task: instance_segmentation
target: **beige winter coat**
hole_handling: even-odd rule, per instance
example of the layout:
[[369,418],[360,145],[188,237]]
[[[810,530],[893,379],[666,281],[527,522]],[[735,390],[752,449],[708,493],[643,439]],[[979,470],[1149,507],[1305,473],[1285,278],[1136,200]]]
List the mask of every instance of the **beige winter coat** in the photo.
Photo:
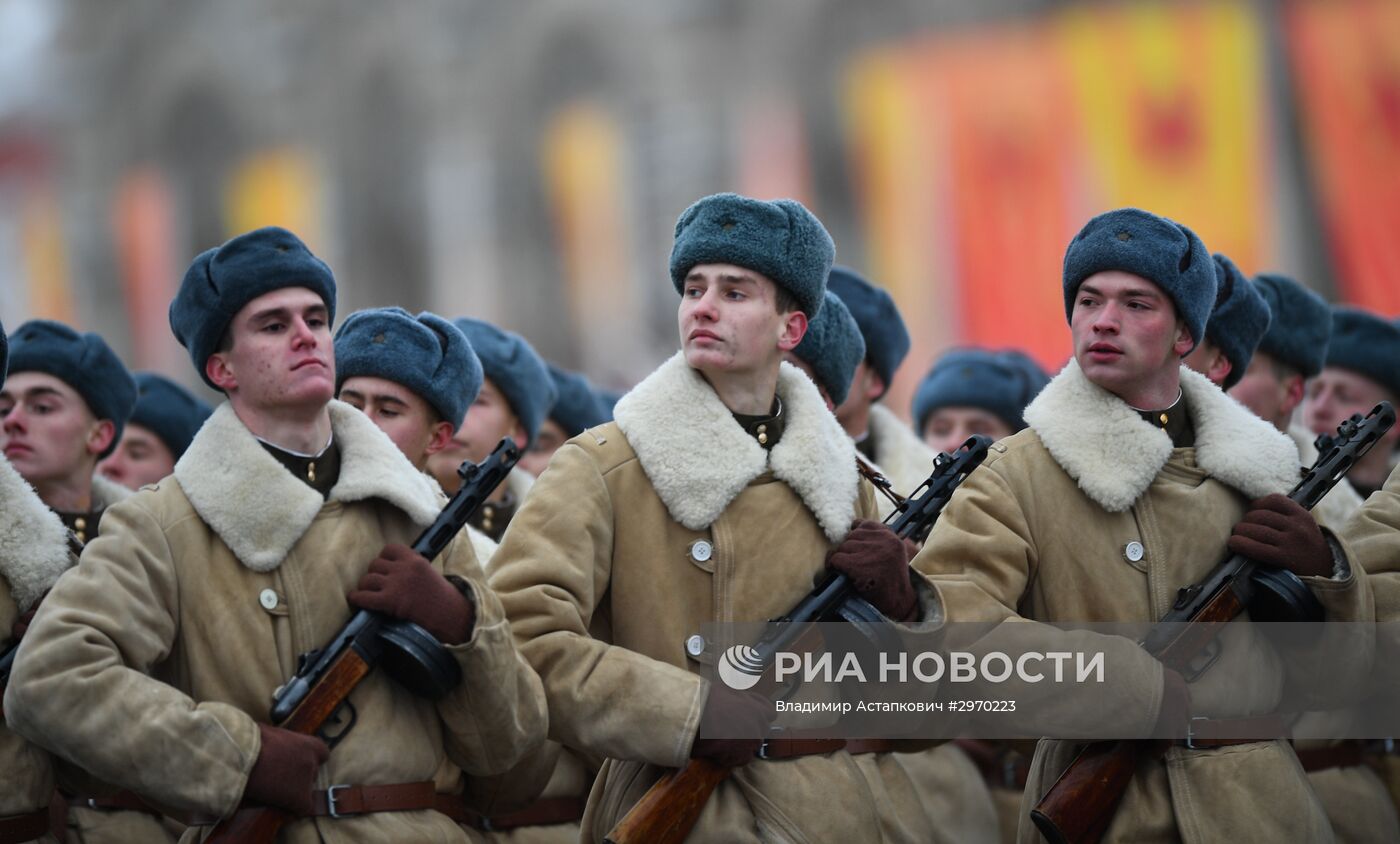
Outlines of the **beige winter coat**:
[[[10,631],[17,618],[37,601],[72,563],[67,540],[67,531],[57,516],[45,506],[33,490],[4,458],[0,456],[0,643],[0,649],[8,649]],[[45,751],[11,731],[4,721],[0,721],[0,817],[33,812],[47,806],[54,787],[53,764]]]
[[[492,586],[500,593],[525,655],[542,675],[550,705],[552,739],[606,757],[583,821],[583,840],[599,841],[663,772],[687,763],[708,689],[700,661],[717,657],[708,645],[699,658],[689,656],[684,643],[708,622],[765,620],[786,611],[810,589],[827,553],[845,534],[855,516],[874,514],[873,493],[856,472],[854,447],[803,373],[784,363],[777,388],[787,416],[781,440],[768,453],[744,432],[704,379],[677,354],[618,402],[616,421],[587,431],[559,448],[513,522],[493,562]],[[893,754],[852,756],[842,751],[781,761],[754,760],[715,790],[689,842],[927,841],[935,837]],[[932,595],[920,581],[921,610],[931,612]],[[925,614],[923,628],[937,621]]]
[[[375,426],[347,405],[332,401],[329,411],[343,466],[328,502],[281,467],[254,439],[227,404],[216,410],[177,465],[173,476],[107,511],[100,536],[45,600],[22,646],[19,665],[4,702],[15,728],[98,775],[180,811],[225,817],[237,807],[260,747],[256,722],[266,719],[272,692],[294,672],[299,654],[324,645],[352,614],[345,597],[385,542],[410,543],[439,512],[435,491]],[[498,774],[513,765],[544,736],[545,716],[539,680],[516,652],[499,603],[487,587],[468,540],[461,536],[433,565],[468,580],[478,615],[470,642],[450,648],[464,673],[461,687],[437,704],[416,698],[376,671],[351,694],[358,724],[334,749],[317,780],[321,789],[333,784],[386,784],[433,780],[441,792],[451,792],[476,776]],[[282,841],[464,840],[463,831],[442,814],[421,811],[299,821],[283,830]]]
[[[1297,450],[1283,434],[1248,412],[1196,373],[1181,369],[1182,387],[1195,429],[1195,448],[1174,449],[1166,433],[1146,423],[1127,404],[1092,384],[1071,361],[1025,411],[1031,428],[996,444],[986,462],[960,487],[914,564],[937,585],[948,621],[1023,618],[1054,622],[1143,621],[1159,618],[1171,607],[1179,588],[1202,578],[1226,556],[1225,541],[1251,498],[1288,490],[1298,478]],[[1163,759],[1139,768],[1104,840],[1113,841],[1326,841],[1332,837],[1325,816],[1288,744],[1278,740],[1210,750],[1171,748]],[[1125,734],[1146,735],[1156,721],[1162,693],[1161,666],[1130,641],[1106,642],[1114,666],[1135,666],[1137,699],[1109,702]],[[1214,692],[1218,718],[1270,711],[1284,686],[1300,668],[1274,657],[1277,680],[1240,688],[1230,686],[1232,654],[1243,653],[1230,642],[1205,676],[1228,693]],[[1370,618],[1370,596],[1364,579],[1353,576],[1339,553],[1337,577],[1306,579],[1334,621]],[[1076,743],[1042,740],[1037,747],[1023,805],[1020,841],[1040,840],[1026,814],[1074,756]],[[1055,717],[1069,735],[1099,727],[1051,700],[1034,702],[1039,718]],[[1242,645],[1251,643],[1247,619],[1234,631]],[[1142,553],[1135,561],[1124,551],[1129,542],[1141,543]],[[1370,652],[1353,660],[1364,673]]]

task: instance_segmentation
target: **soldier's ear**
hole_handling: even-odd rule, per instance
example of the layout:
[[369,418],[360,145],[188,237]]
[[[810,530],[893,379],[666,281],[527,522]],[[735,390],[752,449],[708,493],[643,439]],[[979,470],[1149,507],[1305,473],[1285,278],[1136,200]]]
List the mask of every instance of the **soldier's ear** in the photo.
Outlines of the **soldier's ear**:
[[1183,358],[1190,353],[1196,344],[1195,343],[1189,329],[1184,321],[1178,319],[1176,338],[1173,344],[1173,348],[1178,358]]
[[90,429],[85,446],[88,453],[94,455],[101,455],[112,444],[116,434],[116,427],[114,422],[109,419],[97,420]]
[[237,379],[229,362],[222,352],[215,352],[209,356],[205,363],[205,374],[212,383],[226,394],[237,388]]
[[791,351],[799,345],[808,328],[808,319],[806,314],[801,311],[791,311],[782,315],[783,320],[778,341],[778,350],[784,352]]
[[455,431],[450,423],[446,421],[439,421],[433,425],[429,441],[425,450],[428,456],[439,452],[452,442]]

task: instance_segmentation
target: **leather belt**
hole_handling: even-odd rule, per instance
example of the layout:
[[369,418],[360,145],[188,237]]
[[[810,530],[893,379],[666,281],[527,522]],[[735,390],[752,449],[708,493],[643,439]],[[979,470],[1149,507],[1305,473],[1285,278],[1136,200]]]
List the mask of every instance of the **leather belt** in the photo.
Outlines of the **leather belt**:
[[312,791],[312,816],[338,818],[345,816],[384,812],[428,810],[438,809],[438,798],[433,781],[387,785],[334,785],[325,790]]
[[534,827],[577,822],[582,819],[587,801],[580,797],[543,798],[520,811],[496,815],[486,816],[466,808],[459,797],[451,795],[441,795],[446,805],[438,809],[459,823],[484,832],[502,831],[525,827]]
[[141,797],[133,792],[124,790],[104,797],[91,797],[64,795],[70,808],[86,808],[105,811],[133,811],[158,816],[162,816],[161,812],[150,805]]
[[1024,755],[1009,748],[1000,746],[992,742],[972,739],[957,739],[952,742],[966,755],[979,770],[988,786],[992,788],[1021,791],[1025,789],[1030,767],[1029,761]]
[[[1270,741],[1289,736],[1288,726],[1280,715],[1272,714],[1254,717],[1235,719],[1214,719],[1195,717],[1188,722],[1188,734],[1186,738],[1177,740],[1176,744],[1192,749],[1209,749]],[[1240,738],[1240,734],[1253,737]]]
[[1294,749],[1305,772],[1314,772],[1337,768],[1354,767],[1364,764],[1364,753],[1361,743],[1353,741],[1346,741],[1336,745],[1318,748]]
[[827,738],[776,737],[765,740],[756,755],[759,759],[776,760],[805,756],[825,754],[843,750],[853,755],[869,753],[894,752],[897,748],[897,743],[887,739],[849,739]]
[[38,839],[50,831],[50,820],[47,808],[28,813],[0,817],[0,844],[20,844]]

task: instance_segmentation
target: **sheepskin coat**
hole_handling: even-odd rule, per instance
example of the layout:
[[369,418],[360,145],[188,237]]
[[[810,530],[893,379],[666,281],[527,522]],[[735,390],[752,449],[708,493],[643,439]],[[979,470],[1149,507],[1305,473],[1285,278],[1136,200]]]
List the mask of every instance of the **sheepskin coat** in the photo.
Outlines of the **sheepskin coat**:
[[[1170,609],[1179,588],[1200,580],[1226,556],[1225,541],[1252,498],[1290,489],[1298,479],[1298,454],[1292,442],[1195,373],[1181,369],[1181,384],[1195,431],[1195,447],[1174,449],[1167,434],[1146,422],[1122,400],[1093,384],[1072,361],[1025,410],[1030,428],[995,444],[986,462],[958,490],[913,564],[936,584],[948,621],[1030,618],[1050,622],[1151,621]],[[1332,840],[1326,818],[1287,742],[1273,741],[1216,749],[1171,748],[1163,759],[1140,766],[1106,835],[1108,841]],[[1255,643],[1244,618],[1231,625],[1241,645],[1226,644],[1217,663],[1192,687],[1193,702],[1211,701],[1215,717],[1238,717],[1271,710],[1288,680],[1304,684],[1307,666],[1285,663],[1266,645]],[[1036,713],[1087,735],[1106,716],[1126,735],[1147,735],[1157,720],[1163,685],[1161,666],[1131,641],[1110,639],[1103,647],[1137,699],[1107,702],[1110,713],[1067,711],[1054,700],[1034,700]],[[1334,577],[1305,579],[1334,620],[1369,620],[1370,595],[1364,579],[1353,575],[1341,544],[1334,539]],[[1037,747],[1021,813],[1020,841],[1040,840],[1027,813],[1078,751],[1078,743],[1042,740]],[[1272,655],[1262,682],[1232,685],[1235,654]],[[1364,674],[1370,652],[1352,660]]]
[[[525,654],[544,681],[551,717],[551,738],[588,754],[609,757],[599,773],[582,826],[583,841],[599,841],[666,769],[686,765],[709,690],[701,666],[717,657],[708,646],[698,658],[688,655],[685,641],[709,622],[764,620],[782,614],[808,592],[830,549],[844,537],[854,518],[874,516],[873,492],[856,471],[854,448],[810,381],[793,366],[782,364],[777,390],[786,415],[783,437],[767,452],[742,429],[702,376],[678,353],[618,402],[615,421],[589,430],[559,448],[515,518],[493,562],[491,583],[500,595]],[[714,792],[689,842],[935,841],[907,775],[889,754],[852,755],[842,752],[778,761],[752,760]],[[920,577],[916,583],[924,626],[932,626],[932,595]]]
[[[31,487],[4,458],[0,456],[0,640],[5,650],[11,646],[10,631],[18,617],[32,607],[72,563],[67,540],[67,530],[56,515],[45,506]],[[4,721],[0,721],[0,816],[28,813],[47,806],[54,784],[53,768],[47,753],[10,730]]]
[[[215,411],[176,466],[174,474],[106,511],[100,536],[86,547],[79,564],[50,592],[27,635],[4,703],[15,729],[101,777],[177,810],[218,818],[236,809],[259,751],[258,721],[266,721],[271,694],[296,671],[298,655],[323,646],[353,613],[345,597],[386,542],[410,543],[437,514],[441,498],[381,431],[350,406],[333,401],[328,410],[343,466],[328,501],[288,472],[263,449],[226,403]],[[433,780],[441,793],[471,787],[476,777],[499,774],[517,762],[544,737],[545,713],[539,680],[517,653],[500,605],[490,590],[467,537],[459,537],[433,564],[466,580],[477,612],[471,640],[448,649],[463,669],[463,685],[438,703],[417,699],[381,672],[372,672],[349,697],[358,718],[355,728],[336,745],[317,778],[318,789],[334,784],[389,784]],[[464,840],[464,832],[441,813],[422,811],[301,820],[285,828],[281,841]]]

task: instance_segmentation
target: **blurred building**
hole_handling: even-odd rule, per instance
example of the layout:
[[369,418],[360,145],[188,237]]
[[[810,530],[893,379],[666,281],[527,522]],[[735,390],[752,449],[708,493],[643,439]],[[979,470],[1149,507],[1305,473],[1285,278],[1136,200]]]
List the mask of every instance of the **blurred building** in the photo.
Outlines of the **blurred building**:
[[[22,67],[27,83],[0,105],[0,306],[6,325],[43,314],[104,331],[133,364],[195,380],[165,324],[165,307],[191,257],[241,231],[273,222],[295,229],[331,264],[342,287],[342,311],[383,304],[489,318],[527,335],[545,355],[617,386],[637,379],[675,349],[674,295],[665,269],[675,217],[694,199],[719,190],[800,198],[817,212],[835,236],[839,258],[893,289],[916,331],[916,349],[895,393],[900,396],[938,350],[958,341],[1024,345],[1051,367],[1068,353],[1056,280],[1064,244],[1090,214],[1134,203],[1180,218],[1247,270],[1286,269],[1328,294],[1400,310],[1369,282],[1349,286],[1336,272],[1356,269],[1335,234],[1337,200],[1327,138],[1310,133],[1312,93],[1298,84],[1299,70],[1330,62],[1325,30],[1391,33],[1349,51],[1395,69],[1400,20],[1381,2],[1050,3],[793,0],[615,0],[300,2],[14,0],[16,54],[0,61]],[[1376,96],[1378,121],[1400,112],[1400,68]],[[1382,198],[1400,207],[1400,187]]]

